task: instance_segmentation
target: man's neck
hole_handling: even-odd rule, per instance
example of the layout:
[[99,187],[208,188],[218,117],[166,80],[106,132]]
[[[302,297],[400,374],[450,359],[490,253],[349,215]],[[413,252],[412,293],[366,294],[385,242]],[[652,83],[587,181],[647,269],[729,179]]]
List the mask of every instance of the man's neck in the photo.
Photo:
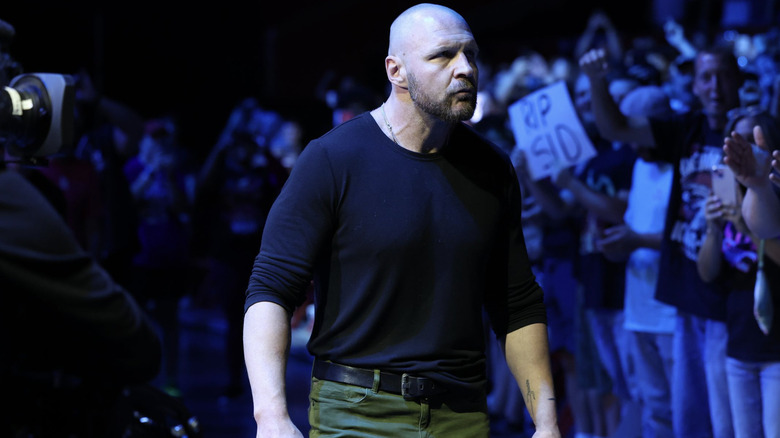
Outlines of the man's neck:
[[414,152],[424,154],[439,152],[445,145],[454,126],[419,110],[412,102],[400,102],[392,97],[381,106],[370,113],[386,135],[400,146]]
[[710,129],[714,131],[722,131],[725,127],[728,120],[726,114],[710,114],[706,112],[705,113],[708,123]]
[[710,129],[714,131],[721,131],[725,128],[726,122],[720,118],[716,118],[710,117],[708,115],[708,124]]

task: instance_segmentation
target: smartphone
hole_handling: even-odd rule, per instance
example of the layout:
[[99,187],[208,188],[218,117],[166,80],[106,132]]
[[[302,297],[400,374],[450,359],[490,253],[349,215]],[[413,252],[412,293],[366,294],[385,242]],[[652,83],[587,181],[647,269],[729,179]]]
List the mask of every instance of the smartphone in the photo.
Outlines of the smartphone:
[[737,181],[731,168],[725,165],[714,165],[712,171],[712,186],[713,194],[719,198],[724,205],[733,207],[737,207]]

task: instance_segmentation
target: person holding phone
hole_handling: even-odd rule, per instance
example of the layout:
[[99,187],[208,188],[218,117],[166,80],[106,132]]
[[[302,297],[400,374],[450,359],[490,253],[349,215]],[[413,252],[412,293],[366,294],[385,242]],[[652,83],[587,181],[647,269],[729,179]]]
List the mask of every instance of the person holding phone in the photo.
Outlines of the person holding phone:
[[[780,278],[780,239],[763,239],[750,230],[743,216],[741,208],[746,189],[743,185],[737,185],[730,166],[713,169],[713,194],[706,200],[705,213],[707,225],[705,238],[699,251],[697,267],[702,280],[708,283],[717,282],[725,285],[727,292],[727,331],[728,335],[726,367],[728,388],[731,396],[731,409],[736,437],[780,436],[780,424],[775,417],[780,410],[780,342],[780,329],[777,323],[772,324],[772,314],[780,312],[780,288],[776,287]],[[777,125],[768,113],[740,108],[731,112],[725,131],[747,142],[754,142],[753,127],[760,125],[775,133],[779,132]],[[758,266],[762,262],[762,271],[768,286],[761,291],[757,289]],[[770,313],[758,312],[762,308],[770,308]],[[749,179],[740,174],[740,180]]]
[[737,188],[737,181],[731,168],[725,165],[718,164],[713,166],[711,181],[712,181],[712,186],[713,194],[718,197],[726,208],[734,209],[738,203]]

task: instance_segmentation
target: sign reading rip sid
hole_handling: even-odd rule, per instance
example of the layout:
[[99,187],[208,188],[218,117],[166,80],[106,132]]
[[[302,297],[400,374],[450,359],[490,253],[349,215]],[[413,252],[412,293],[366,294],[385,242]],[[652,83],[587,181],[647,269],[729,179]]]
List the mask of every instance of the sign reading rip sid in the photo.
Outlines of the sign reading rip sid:
[[580,122],[564,82],[560,81],[529,94],[511,105],[508,110],[511,125],[518,147],[525,153],[532,179],[537,180],[551,175],[559,169],[572,166],[585,161],[596,155],[595,149]]

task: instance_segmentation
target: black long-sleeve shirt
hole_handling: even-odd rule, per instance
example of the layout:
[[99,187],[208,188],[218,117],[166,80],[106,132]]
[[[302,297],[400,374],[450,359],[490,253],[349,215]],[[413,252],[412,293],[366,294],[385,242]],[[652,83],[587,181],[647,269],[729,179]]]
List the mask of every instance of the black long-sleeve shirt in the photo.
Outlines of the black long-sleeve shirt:
[[481,389],[485,381],[484,358],[483,304],[488,314],[497,337],[531,323],[546,322],[542,293],[531,271],[520,222],[521,202],[517,178],[508,156],[464,125],[458,125],[441,153],[417,154],[395,144],[384,135],[368,112],[345,123],[307,145],[269,215],[247,292],[246,308],[260,301],[272,301],[291,311],[304,300],[306,287],[314,275],[316,313],[309,349],[314,356],[346,365],[431,376],[456,389]]

